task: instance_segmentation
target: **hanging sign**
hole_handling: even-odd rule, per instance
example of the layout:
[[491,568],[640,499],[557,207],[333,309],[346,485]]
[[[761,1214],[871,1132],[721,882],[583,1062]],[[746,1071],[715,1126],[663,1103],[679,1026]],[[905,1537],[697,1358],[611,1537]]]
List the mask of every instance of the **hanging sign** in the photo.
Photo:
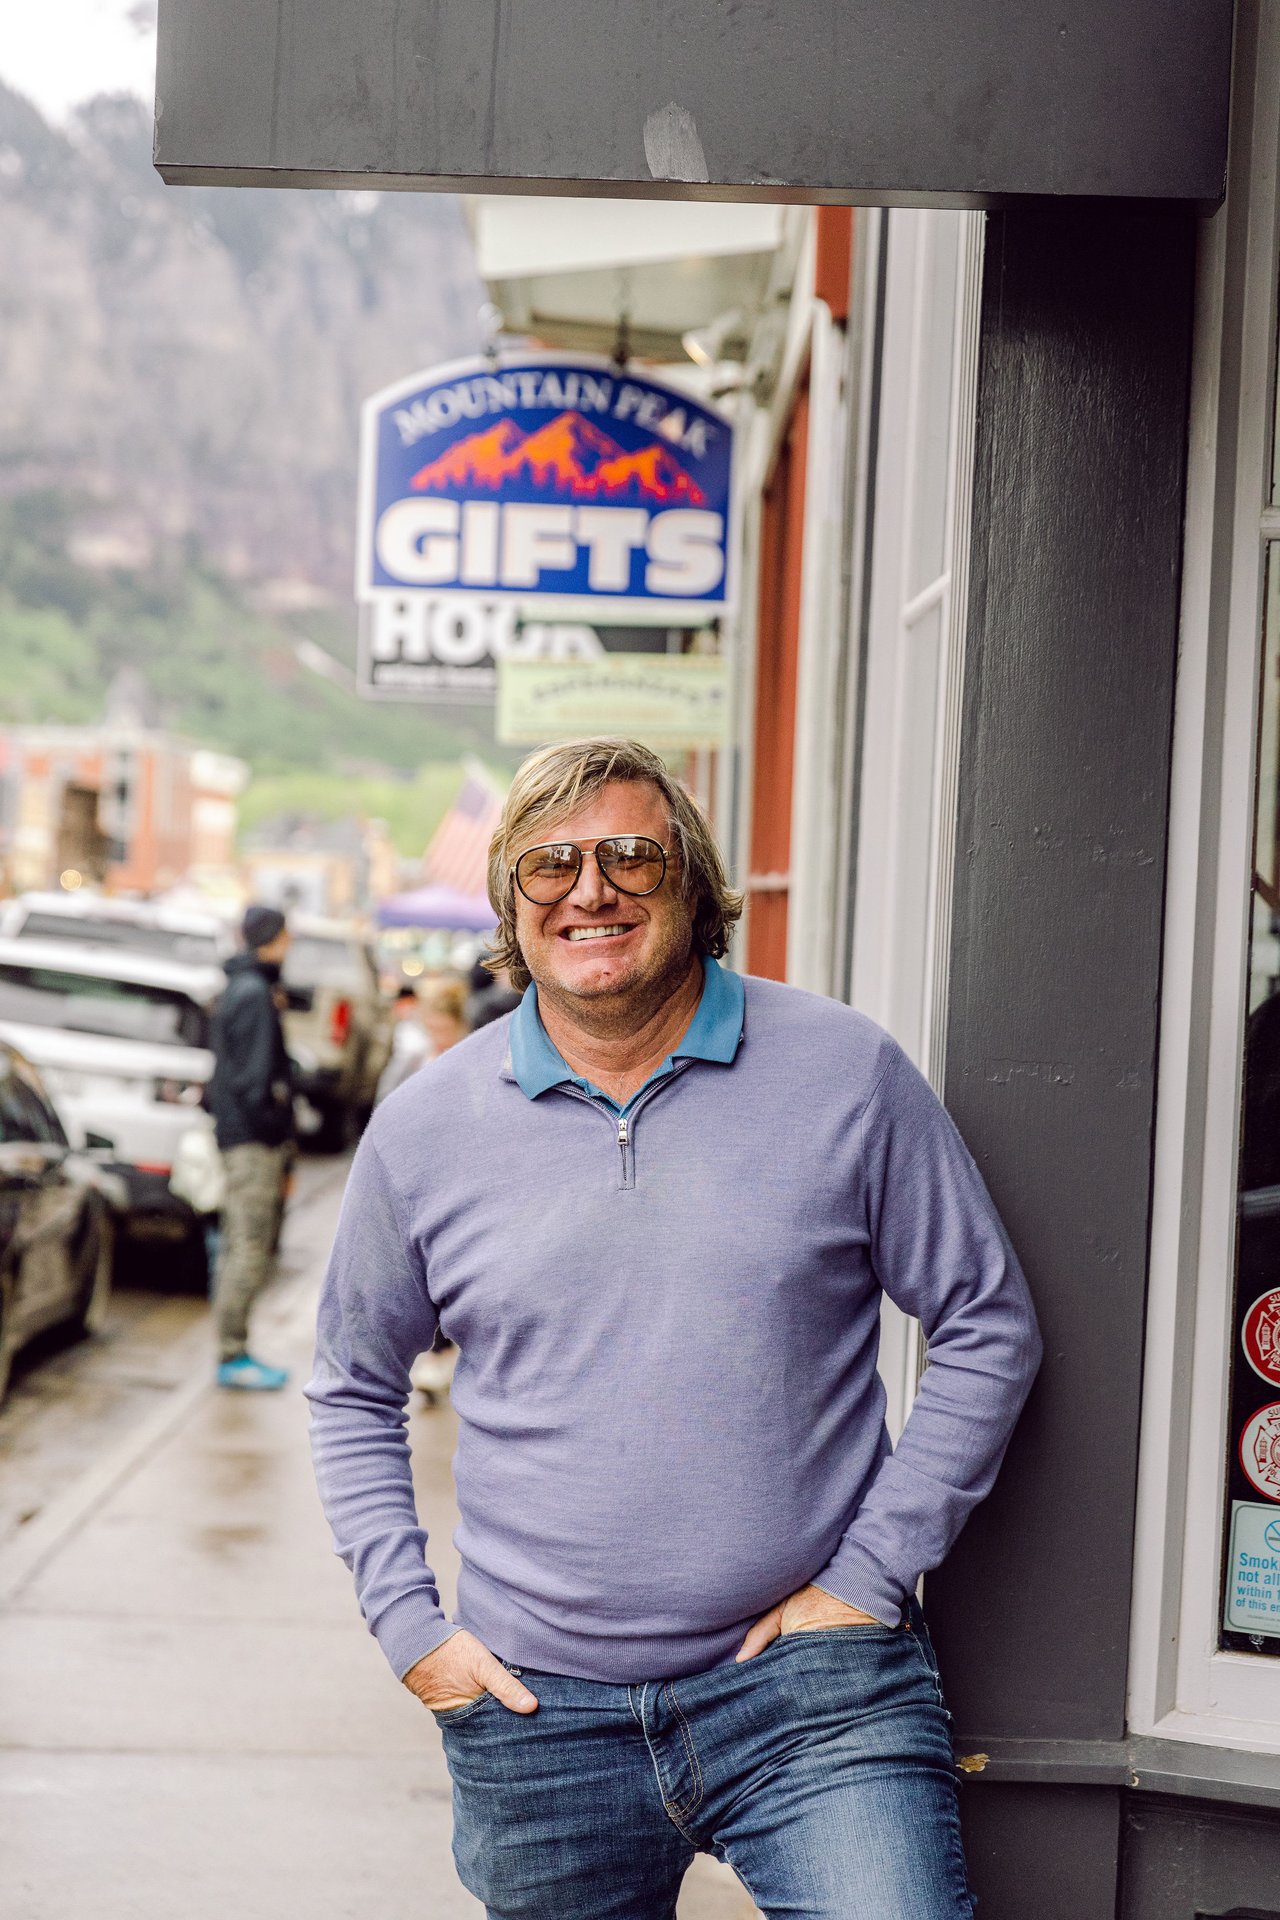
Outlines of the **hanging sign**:
[[428,702],[493,702],[497,683],[496,661],[509,657],[558,660],[595,658],[605,651],[605,643],[593,627],[577,622],[520,619],[520,608],[509,602],[490,603],[478,598],[439,599],[424,592],[382,596],[360,607],[357,690],[366,699],[398,701],[417,698]]
[[725,738],[727,707],[726,661],[719,655],[664,655],[614,653],[587,661],[572,662],[505,658],[499,663],[496,738],[505,744],[528,745],[602,734],[623,734],[659,746],[689,749],[720,746]]
[[592,358],[543,352],[534,356],[453,363],[391,386],[364,403],[361,443],[357,594],[364,601],[409,594],[518,603],[532,611],[553,600],[557,616],[609,623],[640,620],[669,625],[703,624],[727,606],[730,594],[732,429],[728,419],[672,386]]

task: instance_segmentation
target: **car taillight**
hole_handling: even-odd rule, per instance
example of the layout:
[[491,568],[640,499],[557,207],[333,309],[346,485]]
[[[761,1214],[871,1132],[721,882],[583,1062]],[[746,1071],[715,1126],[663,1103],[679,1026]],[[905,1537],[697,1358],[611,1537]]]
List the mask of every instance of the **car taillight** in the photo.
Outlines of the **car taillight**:
[[332,1007],[330,1019],[330,1037],[333,1044],[339,1047],[344,1046],[349,1035],[351,1024],[351,1005],[348,999],[343,998],[336,1001]]

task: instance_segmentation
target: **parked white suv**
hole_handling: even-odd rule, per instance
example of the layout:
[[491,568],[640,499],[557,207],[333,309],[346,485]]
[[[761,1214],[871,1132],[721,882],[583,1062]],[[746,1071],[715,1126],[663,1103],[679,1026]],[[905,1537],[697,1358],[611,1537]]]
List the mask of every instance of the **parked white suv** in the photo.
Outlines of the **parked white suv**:
[[176,909],[152,902],[77,892],[27,892],[5,905],[0,914],[0,936],[74,941],[144,953],[194,966],[221,966],[236,948],[232,929],[214,915]]
[[378,1081],[391,1051],[392,1006],[382,991],[374,955],[358,930],[346,923],[290,912],[288,918],[291,940],[281,972],[288,1001],[283,1022],[287,1049],[294,1063],[300,1133],[322,1149],[338,1150],[360,1130],[373,1106]]
[[0,938],[0,1037],[36,1064],[72,1146],[107,1149],[128,1190],[130,1230],[154,1238],[199,1241],[197,1217],[170,1190],[169,1179],[182,1138],[195,1130],[210,1131],[213,1123],[200,1104],[214,1064],[208,1045],[209,1009],[225,983],[221,967],[198,968],[111,947],[23,938]]

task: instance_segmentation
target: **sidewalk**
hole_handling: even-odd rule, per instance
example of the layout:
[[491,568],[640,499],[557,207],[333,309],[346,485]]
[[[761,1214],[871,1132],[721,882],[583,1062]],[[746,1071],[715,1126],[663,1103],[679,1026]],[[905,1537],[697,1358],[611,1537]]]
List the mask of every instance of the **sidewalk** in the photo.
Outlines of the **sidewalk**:
[[[390,1919],[473,1920],[482,1910],[457,1884],[449,1852],[449,1785],[435,1724],[393,1678],[358,1618],[347,1572],[333,1557],[309,1472],[305,1403],[296,1386],[281,1396],[221,1396],[207,1386],[204,1366],[158,1415],[115,1451],[94,1459],[92,1432],[84,1434],[83,1473],[21,1544],[0,1559],[0,1912],[25,1920],[61,1920],[79,1910],[103,1920],[340,1920],[374,1911]],[[341,1197],[337,1178],[290,1221],[285,1252],[294,1270],[262,1308],[260,1348],[306,1377],[316,1287]],[[451,1412],[414,1412],[414,1465],[447,1597],[452,1587]],[[742,1920],[753,1911],[736,1882],[702,1861],[687,1880],[680,1920]]]

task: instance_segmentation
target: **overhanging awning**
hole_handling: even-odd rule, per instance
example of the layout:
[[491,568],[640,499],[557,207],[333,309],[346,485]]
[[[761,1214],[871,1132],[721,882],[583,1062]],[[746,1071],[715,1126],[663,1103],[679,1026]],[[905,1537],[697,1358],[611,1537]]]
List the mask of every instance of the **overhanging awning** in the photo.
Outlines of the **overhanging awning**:
[[496,926],[497,918],[486,897],[462,893],[446,887],[428,886],[391,896],[382,901],[377,910],[377,921],[382,928],[431,929],[460,932],[488,932]]
[[1231,0],[1060,0],[1052,7],[1011,0],[720,0],[649,0],[645,6],[572,0],[160,0],[155,164],[169,183],[450,189],[730,200],[975,205],[1046,195],[1217,202],[1224,184],[1232,22]]
[[476,196],[466,204],[475,239],[477,267],[510,331],[529,335],[553,347],[609,350],[624,323],[629,350],[645,358],[670,362],[683,360],[682,336],[738,314],[743,342],[767,291],[772,263],[783,236],[784,210],[776,205],[719,205],[619,200]]
[[742,343],[766,295],[772,264],[783,236],[784,210],[776,205],[663,204],[650,201],[476,196],[466,204],[475,239],[477,267],[510,332],[529,335],[553,347],[609,351],[624,324],[628,349],[644,358],[669,362],[684,360],[683,335],[737,316]]

